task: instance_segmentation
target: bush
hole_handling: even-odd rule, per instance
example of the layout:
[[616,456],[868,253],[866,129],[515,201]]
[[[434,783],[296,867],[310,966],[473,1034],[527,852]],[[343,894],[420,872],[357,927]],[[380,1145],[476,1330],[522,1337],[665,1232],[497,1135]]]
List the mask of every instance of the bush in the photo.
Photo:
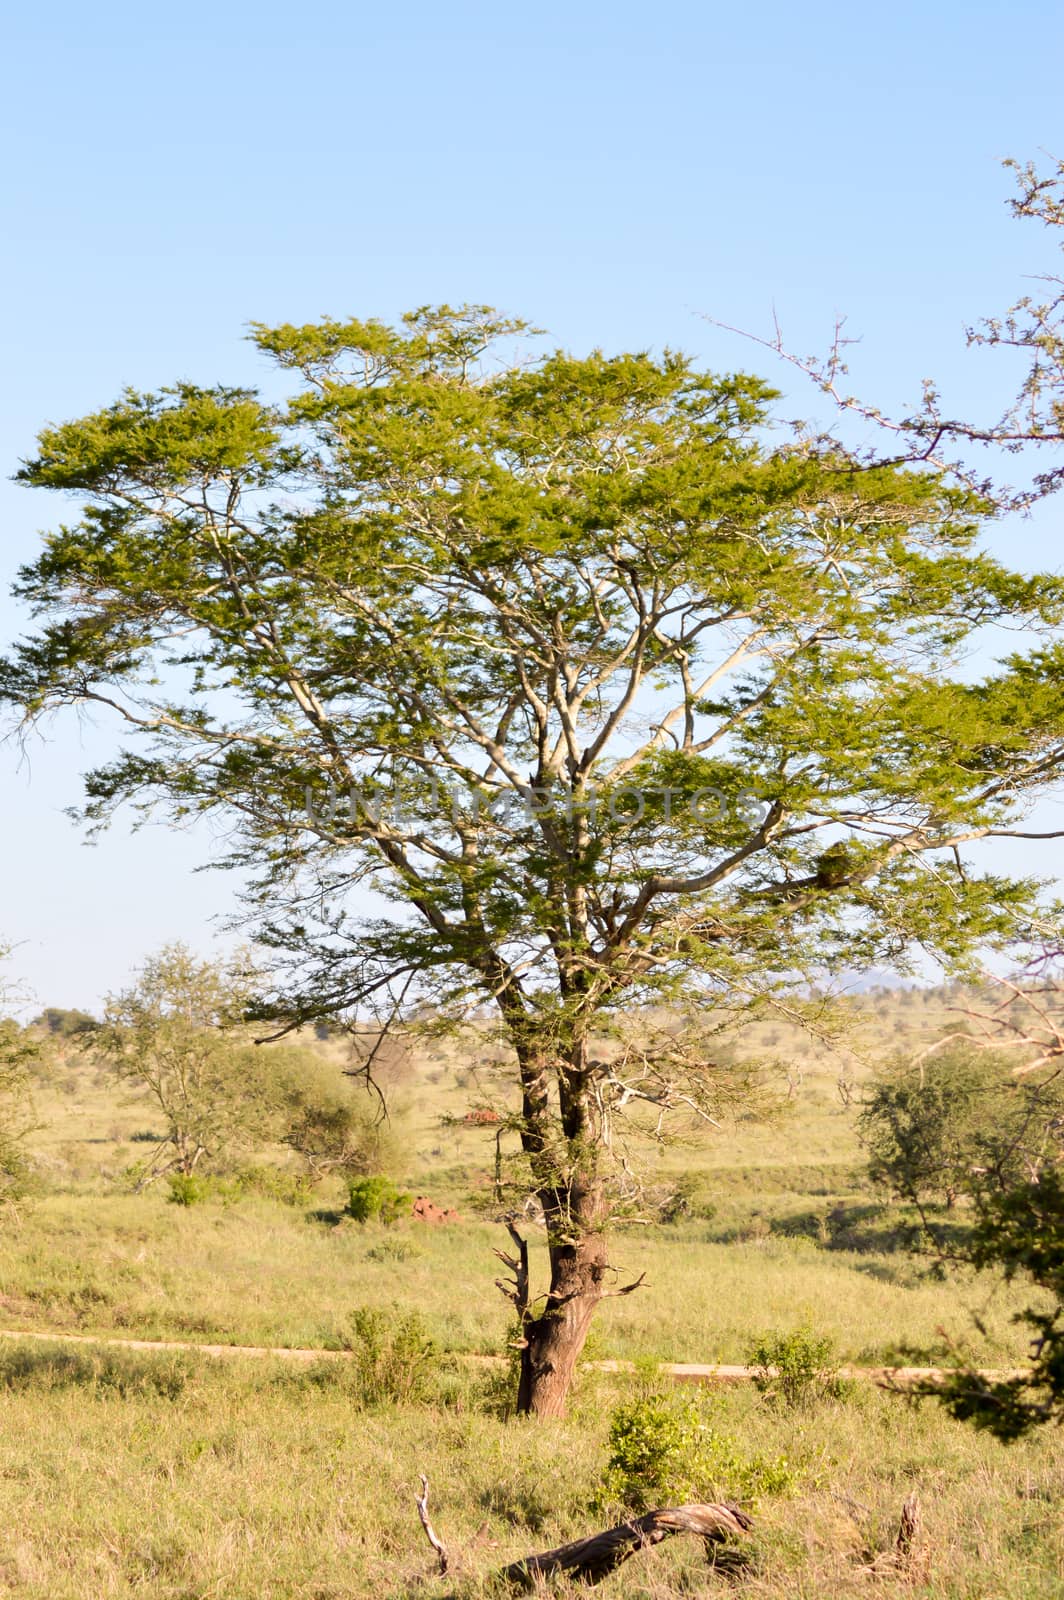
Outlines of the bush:
[[351,1373],[359,1401],[366,1407],[393,1404],[414,1405],[428,1396],[436,1352],[420,1313],[364,1308],[354,1311],[338,1338],[339,1347],[351,1351]]
[[795,1409],[810,1407],[827,1398],[838,1398],[844,1390],[839,1377],[834,1343],[829,1337],[819,1337],[806,1328],[790,1332],[774,1332],[763,1335],[752,1344],[748,1352],[748,1364],[755,1368],[754,1384],[767,1402]]
[[278,1091],[284,1102],[280,1140],[300,1157],[315,1177],[336,1171],[350,1178],[370,1176],[380,1172],[402,1157],[402,1137],[394,1114],[383,1118],[379,1101],[364,1086],[352,1084],[336,1065],[311,1050],[274,1047],[271,1051]]
[[597,1499],[599,1509],[620,1506],[638,1513],[671,1504],[727,1498],[750,1501],[762,1495],[784,1494],[793,1489],[798,1479],[784,1457],[744,1456],[734,1440],[711,1427],[699,1402],[678,1400],[672,1394],[649,1394],[618,1404],[611,1416],[609,1431],[609,1455]]
[[193,1173],[173,1172],[168,1175],[167,1181],[169,1192],[167,1198],[169,1202],[185,1207],[200,1203],[207,1199],[210,1192],[210,1184],[208,1180]]
[[[169,1202],[188,1207],[210,1200],[217,1200],[229,1205],[251,1196],[259,1196],[293,1206],[303,1206],[310,1200],[314,1183],[307,1175],[269,1166],[251,1165],[239,1168],[230,1174],[172,1171],[167,1177]],[[143,1173],[143,1164],[136,1164],[127,1171],[130,1179],[135,1182]]]
[[959,1420],[970,1421],[1007,1443],[1048,1422],[1064,1421],[1064,1172],[1058,1167],[1043,1171],[1036,1181],[1020,1184],[1003,1192],[988,1191],[976,1197],[979,1214],[968,1256],[976,1267],[1003,1270],[1007,1280],[1028,1280],[1048,1292],[1053,1304],[1029,1307],[1015,1317],[1033,1330],[1031,1366],[1025,1373],[998,1381],[974,1370],[959,1370],[940,1383],[928,1382],[922,1392],[936,1395]]
[[27,1032],[10,1019],[0,1018],[0,1205],[19,1202],[31,1191],[33,1180],[33,1168],[25,1148],[25,1140],[36,1124],[29,1072],[40,1055],[37,1045]]
[[409,1210],[413,1196],[399,1189],[389,1178],[380,1175],[357,1179],[350,1185],[347,1212],[358,1221],[364,1223],[376,1221],[386,1224],[392,1223]]
[[32,1019],[30,1026],[41,1028],[49,1034],[64,1039],[82,1037],[99,1029],[100,1025],[97,1019],[90,1014],[78,1009],[69,1009],[54,1007],[49,1007]]
[[1023,1181],[1032,1172],[1060,1157],[1064,1109],[1064,1088],[1052,1073],[1015,1079],[1016,1059],[1006,1054],[957,1045],[928,1059],[919,1067],[903,1066],[874,1084],[859,1120],[859,1132],[869,1156],[871,1179],[919,1207],[938,1204],[951,1208],[959,1197],[991,1185],[1003,1190]]
[[716,1207],[700,1196],[702,1192],[700,1179],[695,1173],[684,1173],[657,1198],[657,1210],[659,1221],[670,1225],[687,1219],[713,1220],[716,1214]]
[[385,1238],[366,1251],[366,1259],[381,1263],[391,1261],[404,1261],[422,1259],[425,1254],[424,1249],[410,1238],[400,1237],[396,1238]]

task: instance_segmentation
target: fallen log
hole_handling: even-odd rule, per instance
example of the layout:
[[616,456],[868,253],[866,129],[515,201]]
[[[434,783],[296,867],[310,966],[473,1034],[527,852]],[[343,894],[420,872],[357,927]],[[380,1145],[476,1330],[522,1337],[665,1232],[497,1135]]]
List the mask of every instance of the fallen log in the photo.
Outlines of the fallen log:
[[752,1526],[751,1518],[735,1505],[728,1503],[710,1503],[655,1510],[604,1531],[547,1551],[525,1557],[503,1568],[497,1575],[502,1580],[531,1591],[538,1579],[558,1572],[590,1585],[598,1584],[637,1551],[650,1547],[678,1533],[692,1533],[710,1544],[720,1544],[732,1536],[745,1534]]

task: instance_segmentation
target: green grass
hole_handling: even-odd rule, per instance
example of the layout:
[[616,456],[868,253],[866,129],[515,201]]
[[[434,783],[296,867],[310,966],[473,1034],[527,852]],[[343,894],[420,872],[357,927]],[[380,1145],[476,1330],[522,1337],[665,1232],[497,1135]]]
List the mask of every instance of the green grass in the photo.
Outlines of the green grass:
[[[356,1306],[417,1308],[430,1320],[438,1344],[448,1350],[500,1351],[507,1335],[509,1311],[494,1283],[499,1269],[492,1249],[506,1242],[501,1227],[483,1221],[421,1229],[412,1223],[389,1229],[308,1220],[308,1212],[263,1200],[179,1208],[150,1193],[139,1196],[46,1196],[29,1209],[20,1227],[0,1233],[0,1326],[206,1342],[317,1347],[331,1343],[338,1323]],[[965,1342],[985,1365],[1013,1365],[1024,1358],[1024,1337],[1009,1320],[1029,1296],[984,1277],[936,1281],[899,1250],[887,1255],[821,1248],[809,1237],[765,1233],[727,1244],[712,1238],[713,1223],[623,1230],[613,1246],[621,1283],[646,1271],[647,1287],[603,1304],[595,1325],[595,1351],[605,1357],[651,1356],[674,1361],[741,1361],[752,1336],[764,1328],[814,1327],[834,1338],[844,1359],[876,1364],[907,1348],[931,1354],[942,1343],[936,1329]],[[530,1229],[539,1276],[545,1263]]]

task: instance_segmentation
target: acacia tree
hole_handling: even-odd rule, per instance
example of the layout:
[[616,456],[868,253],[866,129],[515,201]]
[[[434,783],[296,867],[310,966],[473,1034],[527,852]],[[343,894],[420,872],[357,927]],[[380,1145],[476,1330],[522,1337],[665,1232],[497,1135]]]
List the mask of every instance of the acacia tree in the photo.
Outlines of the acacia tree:
[[[78,520],[53,532],[18,584],[41,624],[3,664],[0,691],[30,719],[68,705],[111,712],[136,737],[114,761],[88,775],[87,818],[102,824],[120,803],[225,817],[233,844],[225,860],[251,874],[248,913],[279,957],[278,1010],[301,1021],[386,1004],[490,1008],[513,1049],[523,1162],[546,1223],[549,1286],[535,1299],[516,1259],[523,1336],[520,1409],[559,1414],[595,1308],[611,1287],[608,1242],[618,1118],[640,1104],[712,1115],[725,1085],[700,1020],[774,1002],[834,965],[902,965],[918,947],[956,967],[978,946],[1005,945],[1035,928],[1037,886],[976,870],[960,853],[971,841],[1010,831],[1064,761],[1064,651],[1056,637],[1064,594],[1057,578],[1013,574],[978,548],[979,523],[992,507],[929,469],[869,468],[834,443],[771,430],[772,391],[754,377],[707,375],[678,354],[534,355],[510,348],[528,330],[483,308],[418,310],[395,328],[360,320],[255,330],[257,345],[297,381],[285,407],[241,389],[177,386],[45,431],[22,481],[81,497]],[[972,637],[993,622],[1035,635],[977,683],[958,671]],[[624,1025],[662,1000],[692,1020],[692,1035]]]
[[282,1144],[300,1156],[314,1176],[330,1170],[366,1172],[388,1144],[375,1108],[316,1052],[298,1047],[257,1048],[248,1025],[254,978],[246,962],[219,963],[196,958],[186,946],[173,942],[145,961],[132,985],[106,999],[104,1021],[85,1036],[85,1047],[106,1059],[124,1080],[141,1088],[165,1121],[166,1135],[141,1174],[140,1187],[171,1171],[190,1177],[204,1160],[217,1163],[260,1144]]
[[252,1139],[269,1137],[274,1121],[266,1059],[259,1057],[244,1025],[251,994],[246,970],[199,961],[187,947],[174,942],[146,960],[132,986],[106,998],[103,1024],[87,1036],[87,1047],[107,1059],[123,1079],[143,1089],[166,1123],[166,1134],[154,1159],[144,1168],[142,1185],[170,1171],[191,1177],[203,1158],[217,1158]]

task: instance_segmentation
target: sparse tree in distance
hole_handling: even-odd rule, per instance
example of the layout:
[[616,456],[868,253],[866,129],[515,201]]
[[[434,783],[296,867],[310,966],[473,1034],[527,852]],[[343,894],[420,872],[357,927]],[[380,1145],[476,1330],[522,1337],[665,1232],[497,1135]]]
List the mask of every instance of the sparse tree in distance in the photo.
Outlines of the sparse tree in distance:
[[204,1162],[216,1166],[259,1144],[283,1145],[300,1156],[315,1177],[332,1170],[353,1174],[375,1171],[394,1151],[394,1134],[367,1093],[346,1080],[341,1070],[312,1050],[296,1045],[258,1046],[246,1019],[255,993],[254,975],[245,961],[226,963],[199,959],[178,942],[164,947],[145,962],[132,986],[106,1000],[104,1023],[85,1037],[86,1047],[110,1062],[123,1079],[144,1089],[166,1123],[166,1136],[140,1179],[144,1183],[172,1171],[188,1177]]
[[[247,914],[277,961],[276,1015],[307,1023],[381,1003],[396,1017],[431,998],[441,1015],[490,1010],[512,1049],[525,1180],[545,1218],[549,1277],[538,1296],[515,1257],[523,1342],[519,1409],[559,1414],[594,1311],[613,1284],[608,1245],[624,1120],[634,1112],[714,1117],[730,1087],[712,1029],[809,989],[835,967],[903,967],[919,950],[956,969],[986,946],[1007,947],[1047,927],[1035,883],[990,873],[962,854],[975,840],[1012,832],[1064,763],[1064,585],[1054,576],[1019,576],[981,550],[978,534],[992,504],[930,469],[871,467],[836,444],[773,423],[773,392],[755,377],[704,373],[679,354],[529,354],[526,327],[483,308],[417,310],[397,327],[359,320],[256,329],[256,343],[296,384],[287,407],[243,389],[176,386],[46,430],[22,481],[77,497],[81,514],[53,533],[18,585],[40,625],[0,666],[0,694],[30,719],[70,706],[113,714],[135,740],[88,778],[87,820],[102,825],[120,803],[227,819],[232,863],[253,877]],[[1015,652],[974,681],[962,669],[971,639],[996,622],[1010,629]],[[638,1022],[664,1004],[690,1028],[652,1032]]]
[[257,1051],[246,1030],[246,1015],[253,993],[248,970],[240,964],[226,966],[197,959],[187,947],[175,942],[145,961],[132,986],[106,998],[103,1025],[89,1036],[89,1048],[109,1062],[123,1079],[144,1089],[165,1122],[166,1137],[142,1176],[146,1182],[170,1170],[189,1177],[205,1157],[217,1159],[252,1140],[269,1137],[275,1109],[265,1094],[265,1059]]
[[48,1007],[32,1019],[31,1025],[42,1029],[48,1034],[63,1040],[79,1038],[98,1027],[98,1020],[89,1013],[81,1010],[55,1007]]
[[1064,1154],[1064,1090],[1053,1072],[1013,1077],[1013,1058],[959,1041],[916,1062],[904,1061],[872,1083],[858,1122],[873,1181],[918,1208],[930,1232],[929,1211],[943,1204],[949,1210],[962,1195],[969,1198],[1031,1179]]
[[[40,1047],[32,1035],[9,1016],[0,1014],[0,1207],[16,1202],[25,1195],[31,1176],[31,1167],[25,1144],[26,1138],[36,1124],[32,1093],[31,1069],[40,1060]],[[0,982],[0,1009],[10,999],[8,989]],[[1,947],[0,960],[8,953]]]
[[307,1049],[279,1047],[270,1050],[270,1065],[281,1094],[280,1114],[275,1137],[303,1160],[309,1173],[316,1178],[332,1172],[349,1177],[365,1177],[386,1173],[405,1163],[403,1140],[403,1119],[393,1101],[385,1117],[383,1105],[366,1083],[358,1066],[342,1071]]

